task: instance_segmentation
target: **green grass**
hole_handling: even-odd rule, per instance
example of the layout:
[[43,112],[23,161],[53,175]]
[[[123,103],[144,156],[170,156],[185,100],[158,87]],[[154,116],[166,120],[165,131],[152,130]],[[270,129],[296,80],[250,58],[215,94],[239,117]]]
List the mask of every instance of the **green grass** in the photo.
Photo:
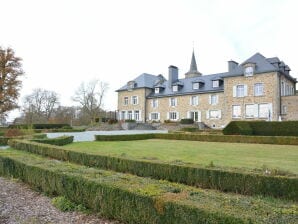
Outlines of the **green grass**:
[[276,169],[298,174],[298,146],[258,144],[220,143],[191,141],[175,140],[165,140],[149,139],[151,140],[129,141],[93,142],[83,142],[73,143],[63,147],[70,150],[94,154],[105,155],[145,160],[170,162],[171,163],[190,163],[208,166],[212,161],[215,166],[255,169],[262,169],[265,167],[271,169]]

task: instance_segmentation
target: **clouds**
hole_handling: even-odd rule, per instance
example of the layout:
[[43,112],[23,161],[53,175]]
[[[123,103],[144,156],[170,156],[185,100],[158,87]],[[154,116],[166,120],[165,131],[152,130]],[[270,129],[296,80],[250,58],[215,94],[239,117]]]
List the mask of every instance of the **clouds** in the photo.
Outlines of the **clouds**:
[[49,1],[27,0],[11,0],[1,2],[1,8],[7,9],[1,11],[2,18],[8,18],[5,23],[1,24],[1,45],[14,47],[17,55],[22,57],[24,61],[24,68],[27,74],[23,84],[22,96],[30,93],[33,89],[38,87],[56,91],[60,94],[62,103],[68,105],[73,103],[70,99],[81,82],[96,78],[110,83],[109,99],[105,104],[107,109],[116,109],[117,97],[115,90],[143,72],[167,75],[167,67],[171,64],[178,66],[181,78],[189,68],[193,44],[193,41],[198,65],[198,70],[205,74],[227,71],[227,61],[231,59],[241,62],[258,51],[268,57],[278,56],[292,67],[292,75],[297,77],[298,67],[296,58],[297,46],[296,41],[298,37],[293,23],[298,20],[296,12],[297,4],[295,0],[285,0],[243,1],[229,0],[225,1],[215,0],[208,1],[186,0],[143,1],[131,0],[122,1],[118,0],[105,1],[91,0],[55,0]]

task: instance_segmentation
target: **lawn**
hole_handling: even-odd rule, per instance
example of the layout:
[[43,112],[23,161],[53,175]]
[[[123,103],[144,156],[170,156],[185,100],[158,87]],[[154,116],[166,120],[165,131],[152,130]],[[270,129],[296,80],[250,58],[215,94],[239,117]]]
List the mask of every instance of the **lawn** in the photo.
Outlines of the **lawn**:
[[173,163],[178,163],[180,162],[197,164],[207,166],[213,163],[213,165],[223,167],[232,167],[254,169],[260,169],[267,167],[270,169],[277,169],[290,172],[298,175],[298,146],[275,145],[261,144],[223,143],[204,142],[194,141],[172,140],[167,140],[149,139],[151,140],[127,141],[95,142],[79,142],[64,146],[70,150],[102,155],[117,156],[117,157],[138,159],[156,161],[163,161]]

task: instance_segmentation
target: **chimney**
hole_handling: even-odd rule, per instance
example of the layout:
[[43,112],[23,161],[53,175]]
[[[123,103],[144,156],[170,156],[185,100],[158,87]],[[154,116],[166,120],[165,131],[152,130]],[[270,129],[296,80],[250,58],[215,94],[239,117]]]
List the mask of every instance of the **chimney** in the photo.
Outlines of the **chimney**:
[[168,84],[171,89],[172,84],[177,81],[178,81],[178,67],[171,65],[168,68],[169,71]]
[[232,60],[228,61],[228,72],[230,72],[235,69],[238,65],[238,63]]

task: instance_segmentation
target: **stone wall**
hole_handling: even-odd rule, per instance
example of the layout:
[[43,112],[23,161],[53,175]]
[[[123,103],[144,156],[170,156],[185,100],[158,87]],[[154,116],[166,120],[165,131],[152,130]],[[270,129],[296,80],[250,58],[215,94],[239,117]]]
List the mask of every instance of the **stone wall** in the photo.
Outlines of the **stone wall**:
[[291,96],[283,96],[282,99],[282,108],[284,108],[284,110],[282,112],[282,120],[298,120],[298,95],[295,95]]

